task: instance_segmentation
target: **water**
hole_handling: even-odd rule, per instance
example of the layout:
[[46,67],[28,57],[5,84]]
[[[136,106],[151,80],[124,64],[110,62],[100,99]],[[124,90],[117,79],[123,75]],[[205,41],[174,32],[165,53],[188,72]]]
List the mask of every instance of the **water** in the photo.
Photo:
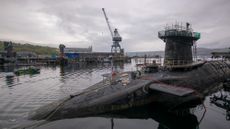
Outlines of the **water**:
[[[64,67],[55,66],[41,67],[41,71],[40,74],[16,76],[12,76],[12,68],[1,68],[0,77],[0,128],[10,128],[10,127],[32,122],[34,121],[27,121],[26,118],[29,112],[47,104],[50,103],[74,93],[79,92],[88,87],[102,80],[102,74],[111,72],[111,67],[108,63],[103,65],[97,65],[81,66],[75,65]],[[228,129],[230,126],[229,120],[226,120],[226,110],[211,103],[208,95],[204,103],[206,108],[206,113],[204,107],[199,106],[191,110],[191,117],[185,118],[176,117],[157,111],[147,112],[147,116],[145,110],[140,109],[144,113],[138,114],[131,111],[126,117],[122,118],[115,116],[111,117],[93,117],[69,119],[61,120],[50,122],[40,126],[37,128],[58,129],[66,128],[71,129],[77,128],[92,129],[103,129],[105,128],[124,129],[128,128],[137,129],[143,128],[148,129],[157,128],[161,129],[166,128],[194,128],[192,127],[204,129],[208,128],[213,129],[219,128],[220,129]],[[135,70],[135,62],[133,59],[131,64],[123,64],[117,65],[115,69],[119,71],[126,71]],[[199,121],[202,119],[201,123],[197,126],[193,121]],[[230,96],[230,92],[225,92],[223,93]]]

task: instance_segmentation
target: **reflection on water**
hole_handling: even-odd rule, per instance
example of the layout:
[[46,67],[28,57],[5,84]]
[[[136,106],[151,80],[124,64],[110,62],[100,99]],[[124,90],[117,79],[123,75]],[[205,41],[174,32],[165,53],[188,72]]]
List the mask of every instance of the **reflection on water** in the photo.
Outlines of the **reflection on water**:
[[[79,92],[88,87],[103,79],[101,75],[112,71],[126,71],[135,70],[135,62],[133,59],[131,64],[116,64],[112,68],[110,64],[90,65],[71,65],[63,67],[56,66],[38,67],[41,69],[40,74],[16,76],[11,74],[15,69],[12,67],[4,67],[0,68],[0,128],[6,128],[17,125],[28,123],[26,118],[29,112],[47,104],[74,93]],[[105,114],[102,116],[70,119],[60,120],[47,123],[38,127],[39,128],[52,128],[59,129],[68,128],[72,129],[79,128],[86,128],[99,129],[104,128],[123,129],[127,128],[138,129],[142,128],[151,129],[156,128],[161,129],[200,128],[206,128],[213,129],[218,128],[225,129],[229,128],[230,124],[226,119],[227,109],[223,108],[217,104],[211,104],[209,99],[212,95],[206,98],[204,102],[207,111],[201,123],[199,124],[205,110],[202,106],[187,110],[177,114],[173,113],[166,113],[158,109],[154,109],[146,107],[141,107],[138,109],[127,110],[122,112],[118,112],[111,114]],[[224,93],[229,96],[229,91]],[[186,114],[187,115],[177,115],[180,114]],[[219,92],[215,93],[219,95]]]
[[5,77],[6,79],[6,86],[7,84],[10,88],[12,85],[13,83],[14,85],[14,76],[7,76]]
[[[172,113],[167,113],[158,108],[159,109],[155,109],[147,107],[141,107],[137,108],[111,114],[104,114],[104,116],[96,117],[80,118],[65,120],[61,120],[53,122],[51,122],[47,124],[39,126],[38,128],[53,128],[57,129],[66,128],[72,128],[75,124],[76,128],[81,128],[85,127],[90,128],[109,128],[113,129],[128,128],[137,129],[144,128],[153,129],[151,128],[166,129],[195,129],[199,128],[199,123],[197,117],[188,110],[187,113],[182,116],[180,115],[176,115]],[[85,123],[90,123],[90,125]],[[98,121],[96,122],[93,121]]]
[[[165,111],[160,109],[160,107],[154,108],[154,105],[152,105],[150,109],[150,107],[141,107],[133,109],[126,110],[121,112],[114,113],[109,115],[107,113],[107,117],[111,117],[116,120],[117,118],[134,119],[152,119],[160,124],[158,124],[158,129],[194,129],[198,128],[198,122],[197,118],[193,113],[192,115],[189,109],[188,109],[174,113],[165,112]],[[179,114],[184,114],[182,115],[177,115]]]
[[224,89],[217,93],[212,95],[210,98],[210,103],[213,104],[218,107],[226,111],[226,120],[228,120],[229,122],[230,118],[230,95],[229,91],[228,93],[229,89]]

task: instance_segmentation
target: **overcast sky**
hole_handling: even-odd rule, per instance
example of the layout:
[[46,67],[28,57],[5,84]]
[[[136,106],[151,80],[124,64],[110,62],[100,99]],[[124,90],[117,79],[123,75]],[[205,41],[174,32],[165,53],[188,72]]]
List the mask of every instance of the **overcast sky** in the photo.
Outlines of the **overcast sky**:
[[111,24],[113,28],[118,28],[118,30],[123,39],[121,46],[127,51],[151,51],[164,50],[164,43],[157,36],[157,31],[164,29],[165,24],[171,24],[176,22],[191,22],[194,31],[201,32],[201,38],[198,42],[198,47],[217,48],[230,47],[230,0],[0,0],[0,39],[33,42],[39,44],[45,44],[57,47],[61,43],[65,44],[68,47],[87,47],[92,45],[94,51],[110,51],[111,44],[111,37],[102,12],[101,8],[105,8]]

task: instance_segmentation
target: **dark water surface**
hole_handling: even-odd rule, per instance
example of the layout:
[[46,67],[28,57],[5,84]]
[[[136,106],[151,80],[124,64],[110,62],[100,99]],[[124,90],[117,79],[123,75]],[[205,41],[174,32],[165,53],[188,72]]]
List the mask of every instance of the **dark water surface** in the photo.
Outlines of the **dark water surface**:
[[[55,66],[40,67],[41,69],[40,74],[31,75],[13,76],[12,73],[13,68],[6,67],[0,69],[0,128],[11,128],[11,127],[27,123],[32,123],[35,121],[27,121],[26,119],[29,112],[47,104],[55,101],[74,93],[79,92],[88,87],[102,80],[102,74],[111,72],[111,67],[108,63],[103,65],[93,65],[83,66],[75,65],[63,67]],[[163,129],[186,128],[215,129],[230,129],[230,122],[226,116],[227,114],[225,109],[210,103],[210,96],[206,97],[204,104],[206,108],[200,105],[190,110],[190,114],[185,117],[178,117],[159,111],[149,111],[140,109],[141,113],[138,114],[134,111],[126,112],[125,117],[117,116],[90,117],[84,118],[67,119],[46,123],[36,128],[43,129],[43,128],[52,129],[107,129],[111,128],[118,129],[125,129],[129,128],[134,129]],[[131,64],[121,64],[116,66],[117,71],[126,71],[135,70],[135,64],[133,60]],[[221,92],[229,97],[230,97],[230,92]],[[220,95],[220,92],[216,93]]]

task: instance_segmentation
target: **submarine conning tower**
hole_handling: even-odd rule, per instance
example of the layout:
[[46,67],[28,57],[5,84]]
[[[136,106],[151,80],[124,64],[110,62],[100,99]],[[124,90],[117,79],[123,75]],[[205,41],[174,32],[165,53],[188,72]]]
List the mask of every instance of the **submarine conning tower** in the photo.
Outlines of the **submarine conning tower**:
[[[166,44],[165,47],[165,51],[164,66],[169,67],[186,66],[184,65],[192,64],[193,62],[193,50],[195,54],[196,52],[196,42],[199,38],[200,40],[200,33],[196,32],[194,32],[189,23],[184,24],[186,25],[176,23],[175,25],[167,26],[166,24],[165,30],[161,31],[158,32],[158,37],[163,40]],[[192,46],[194,46],[194,49],[192,49]]]

